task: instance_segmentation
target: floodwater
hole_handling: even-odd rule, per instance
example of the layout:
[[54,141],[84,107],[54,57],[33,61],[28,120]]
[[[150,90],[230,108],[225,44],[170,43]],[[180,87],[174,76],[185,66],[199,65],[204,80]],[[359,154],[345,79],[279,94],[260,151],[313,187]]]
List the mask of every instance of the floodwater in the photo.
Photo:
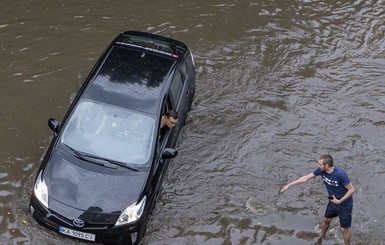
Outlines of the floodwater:
[[[326,192],[320,178],[292,188],[280,196],[277,192],[283,184],[315,169],[319,155],[328,153],[334,156],[336,164],[346,169],[356,190],[352,229],[352,244],[385,244],[385,215],[384,211],[385,173],[384,135],[385,121],[385,6],[384,1],[329,1],[305,0],[301,1],[271,0],[160,1],[56,0],[2,0],[0,4],[0,76],[0,244],[87,244],[54,233],[36,224],[27,211],[34,178],[42,156],[51,139],[51,134],[46,120],[51,117],[61,120],[71,100],[106,46],[118,33],[128,30],[138,30],[165,35],[187,42],[195,56],[197,72],[197,86],[196,99],[178,146],[180,153],[172,163],[146,235],[142,244],[269,244],[298,245],[315,243],[326,204]],[[322,244],[342,244],[338,222],[334,221]]]

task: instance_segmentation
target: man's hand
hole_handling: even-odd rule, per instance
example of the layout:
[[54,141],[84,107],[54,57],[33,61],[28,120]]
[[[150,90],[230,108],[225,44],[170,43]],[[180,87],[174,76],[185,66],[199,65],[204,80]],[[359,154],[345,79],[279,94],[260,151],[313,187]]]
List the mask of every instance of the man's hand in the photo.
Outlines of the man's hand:
[[332,194],[332,199],[330,199],[331,202],[337,205],[339,205],[343,202],[342,201],[338,199],[333,195]]
[[280,193],[283,193],[285,191],[289,188],[289,184],[287,184],[280,189]]

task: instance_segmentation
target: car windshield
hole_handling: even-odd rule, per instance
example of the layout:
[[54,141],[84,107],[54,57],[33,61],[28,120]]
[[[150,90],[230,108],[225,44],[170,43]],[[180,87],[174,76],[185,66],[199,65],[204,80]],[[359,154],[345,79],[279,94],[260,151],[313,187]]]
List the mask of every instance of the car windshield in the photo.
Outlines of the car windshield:
[[65,128],[61,137],[61,143],[77,151],[88,154],[115,161],[131,164],[145,164],[148,160],[150,156],[152,144],[154,137],[155,120],[149,116],[120,107],[88,100],[86,101],[80,101],[76,107]]

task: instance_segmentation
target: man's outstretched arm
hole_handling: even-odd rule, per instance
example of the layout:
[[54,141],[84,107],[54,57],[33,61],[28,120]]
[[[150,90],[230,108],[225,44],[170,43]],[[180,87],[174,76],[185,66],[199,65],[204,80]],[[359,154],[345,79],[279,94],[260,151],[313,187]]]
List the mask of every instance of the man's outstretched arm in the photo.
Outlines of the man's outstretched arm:
[[281,188],[280,193],[282,193],[288,189],[289,187],[300,184],[306,182],[311,179],[315,177],[316,176],[312,173],[311,173],[307,175],[305,175],[285,185]]

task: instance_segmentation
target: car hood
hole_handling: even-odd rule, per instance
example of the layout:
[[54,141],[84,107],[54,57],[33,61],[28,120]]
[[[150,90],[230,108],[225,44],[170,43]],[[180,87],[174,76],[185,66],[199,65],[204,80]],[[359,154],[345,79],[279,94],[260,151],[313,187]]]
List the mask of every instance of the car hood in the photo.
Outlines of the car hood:
[[114,169],[108,168],[84,161],[65,153],[54,150],[49,161],[44,170],[43,175],[47,185],[49,198],[49,207],[54,210],[53,204],[56,208],[65,210],[65,207],[58,207],[64,205],[83,211],[90,210],[97,210],[103,213],[119,213],[138,200],[144,188],[147,176],[147,172],[133,171],[118,166]]

